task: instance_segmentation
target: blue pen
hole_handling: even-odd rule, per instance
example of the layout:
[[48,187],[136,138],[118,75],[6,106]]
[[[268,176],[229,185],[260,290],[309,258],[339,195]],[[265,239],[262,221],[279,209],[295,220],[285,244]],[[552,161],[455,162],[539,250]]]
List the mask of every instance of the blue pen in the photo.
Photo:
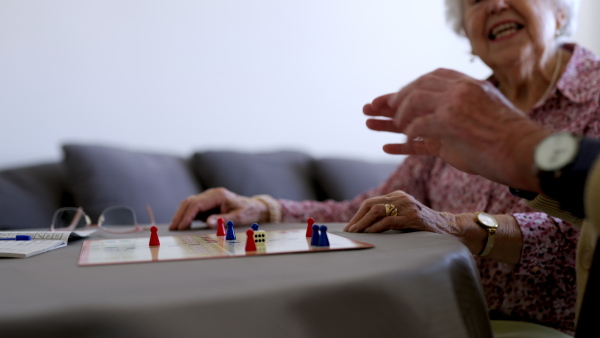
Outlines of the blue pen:
[[31,236],[25,235],[18,235],[14,238],[0,238],[0,240],[11,240],[22,241],[26,241],[31,240]]

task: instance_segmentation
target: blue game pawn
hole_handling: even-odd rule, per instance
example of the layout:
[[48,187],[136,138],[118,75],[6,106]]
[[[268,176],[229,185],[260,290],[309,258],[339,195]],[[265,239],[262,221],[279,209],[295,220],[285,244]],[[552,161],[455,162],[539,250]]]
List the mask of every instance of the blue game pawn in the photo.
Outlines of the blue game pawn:
[[319,226],[315,224],[312,227],[312,233],[311,242],[311,246],[319,246]]
[[232,221],[228,221],[227,223],[226,240],[236,240],[236,235],[234,229],[234,222]]
[[321,225],[320,228],[320,234],[318,247],[329,247],[330,245],[328,239],[327,231],[327,227],[325,225]]
[[259,227],[258,223],[253,223],[251,226],[252,230],[256,232],[257,230],[258,232]]

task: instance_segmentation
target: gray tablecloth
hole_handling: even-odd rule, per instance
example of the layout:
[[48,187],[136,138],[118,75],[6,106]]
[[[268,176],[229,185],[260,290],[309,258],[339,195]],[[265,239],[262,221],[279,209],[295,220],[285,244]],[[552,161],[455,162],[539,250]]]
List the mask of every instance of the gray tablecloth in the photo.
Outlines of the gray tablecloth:
[[[24,259],[0,258],[0,336],[5,337],[44,336],[49,337],[285,337],[491,337],[487,311],[474,261],[466,248],[452,237],[427,232],[368,234],[350,234],[341,232],[343,224],[327,224],[331,233],[375,245],[372,249],[331,252],[275,255],[83,267],[77,266],[82,241],[70,241],[67,247]],[[303,228],[304,224],[265,224],[260,229]],[[170,232],[163,226],[160,231],[161,236],[209,232],[214,230],[196,230],[184,232]],[[116,237],[97,231],[90,239]],[[129,237],[143,237],[149,234],[136,233]]]

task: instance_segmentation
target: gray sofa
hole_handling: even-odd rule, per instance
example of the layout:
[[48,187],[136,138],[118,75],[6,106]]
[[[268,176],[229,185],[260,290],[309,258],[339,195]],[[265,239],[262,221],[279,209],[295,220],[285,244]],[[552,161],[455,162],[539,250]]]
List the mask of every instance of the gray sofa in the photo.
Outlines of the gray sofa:
[[139,223],[149,223],[145,207],[151,205],[158,223],[168,223],[181,200],[190,195],[199,193],[206,189],[221,186],[246,196],[269,194],[276,198],[295,200],[346,200],[383,182],[396,167],[398,163],[380,163],[344,158],[316,158],[300,151],[280,151],[264,153],[255,153],[228,151],[211,151],[197,152],[188,157],[136,151],[103,145],[67,144],[62,147],[64,157],[62,161],[0,170],[0,230],[48,227],[55,209],[68,206],[81,206],[95,222],[103,209],[116,205],[126,205],[135,209]]

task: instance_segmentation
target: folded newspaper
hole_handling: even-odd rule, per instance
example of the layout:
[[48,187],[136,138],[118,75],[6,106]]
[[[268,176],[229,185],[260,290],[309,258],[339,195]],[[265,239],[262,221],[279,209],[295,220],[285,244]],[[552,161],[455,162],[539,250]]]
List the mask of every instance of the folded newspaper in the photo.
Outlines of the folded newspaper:
[[[82,238],[87,237],[96,230],[85,230],[83,231],[6,231],[0,232],[0,257],[5,257],[24,258],[39,254],[66,246],[69,238]],[[16,238],[17,235],[31,236],[31,240],[1,240],[9,238]]]

